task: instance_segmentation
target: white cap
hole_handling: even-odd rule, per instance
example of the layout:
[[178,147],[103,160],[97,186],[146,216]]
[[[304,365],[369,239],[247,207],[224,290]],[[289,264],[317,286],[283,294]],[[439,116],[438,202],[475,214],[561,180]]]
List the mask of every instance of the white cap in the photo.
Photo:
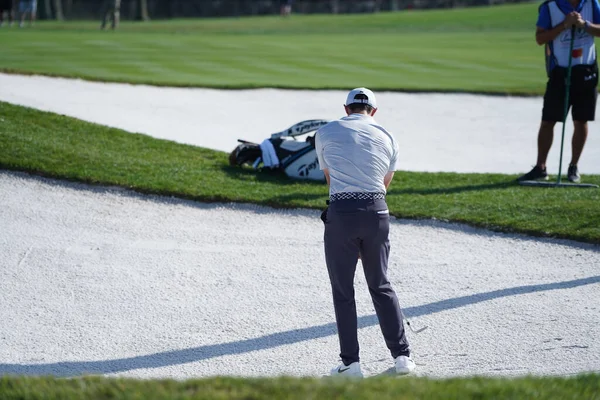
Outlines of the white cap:
[[[366,88],[362,87],[363,88],[356,88],[349,92],[345,105],[347,106],[351,104],[366,104],[374,108],[377,108],[376,101],[374,93],[370,90]],[[357,99],[357,95],[362,95],[366,96],[366,99],[361,96]]]

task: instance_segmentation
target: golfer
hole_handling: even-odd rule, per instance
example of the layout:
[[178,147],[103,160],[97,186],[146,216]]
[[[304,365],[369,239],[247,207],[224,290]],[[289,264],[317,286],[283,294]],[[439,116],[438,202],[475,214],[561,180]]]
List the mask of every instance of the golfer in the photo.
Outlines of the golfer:
[[[580,182],[578,163],[588,135],[588,121],[595,120],[598,78],[598,70],[594,40],[594,36],[600,36],[600,8],[598,0],[549,0],[540,5],[536,34],[536,42],[546,48],[546,65],[548,77],[537,144],[538,149],[536,166],[530,171],[517,179],[521,181],[527,180],[548,179],[546,164],[548,154],[552,145],[555,123],[564,119],[567,69],[571,58],[572,71],[569,104],[572,108],[574,131],[572,139],[572,155],[567,174],[568,180],[572,182]],[[573,27],[576,27],[572,53],[569,53]]]
[[387,277],[388,259],[390,250],[389,237],[389,213],[385,198],[386,192],[398,165],[398,146],[393,136],[372,118],[377,110],[376,100],[373,92],[365,88],[357,88],[350,92],[344,105],[347,116],[322,127],[316,132],[315,145],[320,166],[324,172],[329,188],[329,206],[322,216],[325,223],[324,243],[326,263],[332,288],[333,300],[340,344],[342,364],[331,370],[331,375],[342,376],[363,377],[359,362],[359,345],[357,337],[357,316],[354,292],[354,277],[359,256],[362,261],[365,276],[385,341],[395,361],[396,372],[405,375],[414,369],[404,328],[402,315],[396,295]]

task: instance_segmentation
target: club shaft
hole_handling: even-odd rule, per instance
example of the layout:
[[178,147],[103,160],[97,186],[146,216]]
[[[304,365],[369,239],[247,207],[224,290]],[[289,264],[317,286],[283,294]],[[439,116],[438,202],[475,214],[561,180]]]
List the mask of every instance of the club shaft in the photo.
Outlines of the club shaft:
[[574,43],[575,33],[575,25],[571,29],[571,35],[569,55],[569,59],[567,71],[567,75],[565,85],[564,108],[561,140],[560,153],[559,164],[559,168],[557,180],[557,184],[561,184],[562,164],[563,152],[564,144],[564,140],[566,121],[569,108],[570,90],[571,82],[572,60],[572,56]]

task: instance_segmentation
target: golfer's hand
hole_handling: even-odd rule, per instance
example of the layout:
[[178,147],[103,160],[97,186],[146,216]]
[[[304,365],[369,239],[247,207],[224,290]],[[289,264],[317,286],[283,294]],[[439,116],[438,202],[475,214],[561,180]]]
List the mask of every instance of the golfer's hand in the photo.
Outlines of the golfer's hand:
[[580,29],[585,27],[585,25],[586,21],[580,16],[575,23],[575,26]]
[[581,15],[577,12],[573,11],[566,16],[563,22],[563,25],[565,29],[569,29],[577,23],[578,19],[582,19]]
[[327,218],[328,208],[327,206],[323,212],[322,212],[320,217],[324,224],[325,223],[327,222]]

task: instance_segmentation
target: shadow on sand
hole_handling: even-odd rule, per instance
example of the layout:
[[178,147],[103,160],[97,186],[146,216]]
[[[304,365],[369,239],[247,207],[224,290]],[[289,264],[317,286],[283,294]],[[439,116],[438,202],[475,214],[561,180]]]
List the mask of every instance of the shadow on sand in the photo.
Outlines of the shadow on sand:
[[[67,377],[89,374],[110,374],[139,369],[157,368],[199,361],[227,355],[240,354],[321,338],[337,334],[335,323],[321,325],[271,334],[256,338],[179,350],[169,351],[134,357],[110,360],[62,362],[43,364],[0,364],[0,375],[8,374],[27,375],[49,375]],[[552,290],[567,289],[588,285],[600,283],[600,275],[573,280],[543,284],[520,286],[453,298],[404,309],[404,313],[409,317],[417,317],[471,305],[500,298]],[[377,325],[378,321],[375,315],[359,317],[358,327],[362,328]]]

